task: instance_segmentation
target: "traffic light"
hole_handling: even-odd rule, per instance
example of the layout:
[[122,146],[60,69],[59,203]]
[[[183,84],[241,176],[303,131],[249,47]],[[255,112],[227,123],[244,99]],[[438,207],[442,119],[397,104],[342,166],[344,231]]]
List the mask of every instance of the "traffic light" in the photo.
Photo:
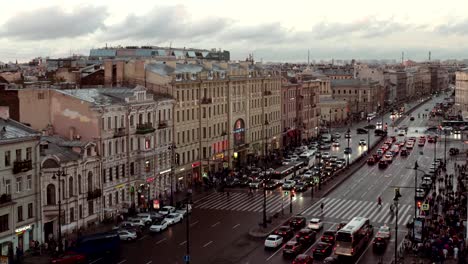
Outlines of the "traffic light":
[[400,198],[401,196],[400,192],[400,188],[395,188],[395,196],[396,198]]
[[289,192],[287,191],[283,192],[286,194],[284,195],[289,195]]
[[421,201],[417,201],[417,207],[420,208],[421,208],[422,202]]

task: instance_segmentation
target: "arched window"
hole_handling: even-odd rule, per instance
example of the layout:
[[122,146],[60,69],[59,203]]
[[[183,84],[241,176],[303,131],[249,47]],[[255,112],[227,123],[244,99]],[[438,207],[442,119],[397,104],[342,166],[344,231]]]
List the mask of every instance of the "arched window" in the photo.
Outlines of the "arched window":
[[80,174],[78,174],[78,194],[81,194],[82,192],[82,179]]
[[50,183],[47,187],[47,205],[54,205],[56,204],[56,200],[55,185],[51,184]]
[[69,189],[69,197],[73,196],[74,195],[74,191],[73,186],[74,188],[73,183],[73,177],[70,177],[69,180],[69,185],[68,183],[69,187],[68,185]]
[[93,189],[93,180],[92,182],[93,175],[91,171],[89,172],[88,172],[87,187],[88,185],[87,189],[88,187],[88,192],[91,192]]

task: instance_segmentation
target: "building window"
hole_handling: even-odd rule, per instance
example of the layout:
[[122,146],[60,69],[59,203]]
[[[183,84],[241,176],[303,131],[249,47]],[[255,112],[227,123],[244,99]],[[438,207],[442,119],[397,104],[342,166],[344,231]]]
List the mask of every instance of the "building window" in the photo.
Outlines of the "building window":
[[75,221],[74,216],[74,209],[72,206],[70,209],[70,223],[74,222]]
[[93,190],[93,176],[92,172],[88,172],[88,177],[87,181],[88,191],[89,192]]
[[125,177],[126,176],[125,165],[126,164],[122,164],[122,177]]
[[150,172],[151,170],[151,165],[149,160],[146,160],[145,163],[145,172]]
[[93,200],[92,200],[88,202],[88,215],[92,215],[94,212],[94,207]]
[[51,184],[50,183],[47,187],[47,205],[54,205],[56,204],[56,200],[55,185]]
[[69,180],[69,197],[72,197],[74,195],[73,184],[73,177],[70,177]]
[[119,202],[118,191],[116,191],[115,196],[115,204],[117,205]]
[[130,126],[133,127],[134,125],[134,117],[132,114],[130,117]]
[[32,188],[32,175],[28,175],[27,178],[27,185],[26,189],[29,190],[33,189]]
[[9,179],[5,180],[5,193],[8,194],[6,195],[11,194],[11,181],[12,180]]
[[109,169],[109,181],[112,181],[113,179],[113,170],[111,166]]
[[22,151],[21,149],[17,149],[16,152],[16,159],[14,160],[18,161],[21,161],[22,159]]
[[18,193],[22,191],[22,177],[18,177],[17,179],[16,177],[16,192]]
[[4,232],[9,230],[9,215],[7,214],[0,216],[0,232]]
[[147,149],[147,150],[151,148],[151,139],[149,138],[145,138],[145,149]]
[[134,176],[135,171],[134,168],[134,162],[131,162],[130,165],[130,175],[133,176]]
[[117,180],[119,177],[119,168],[118,164],[115,168],[115,172],[116,176],[115,176]]
[[26,150],[26,160],[32,160],[32,148],[30,147],[29,146]]
[[125,201],[125,191],[123,188],[121,192],[122,197],[122,201]]
[[111,129],[112,126],[111,121],[111,117],[108,117],[107,120],[108,125],[107,123],[107,129]]
[[109,156],[112,155],[112,146],[111,142],[108,142],[108,154]]
[[9,151],[5,151],[5,158],[4,156],[5,167],[7,167],[11,165],[11,152]]
[[79,219],[83,218],[83,210],[81,209],[83,209],[81,204],[80,206],[79,204]]
[[110,206],[112,206],[112,193],[109,193],[108,197],[109,205]]
[[33,203],[29,203],[28,206],[28,219],[34,218],[33,217]]
[[[102,169],[102,177],[103,183],[106,183],[106,169]],[[89,186],[88,187],[89,189]]]
[[18,222],[22,222],[23,220],[23,210],[22,206],[18,206],[17,209],[17,216]]
[[78,174],[78,194],[81,194],[82,192],[82,179],[80,174]]

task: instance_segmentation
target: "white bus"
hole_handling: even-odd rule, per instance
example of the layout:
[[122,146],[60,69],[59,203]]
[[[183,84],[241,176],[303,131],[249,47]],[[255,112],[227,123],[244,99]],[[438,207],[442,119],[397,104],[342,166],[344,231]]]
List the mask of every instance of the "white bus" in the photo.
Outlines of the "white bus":
[[345,256],[356,256],[368,243],[371,239],[373,231],[373,227],[370,223],[368,218],[360,217],[354,217],[350,222],[337,232],[336,239],[335,254]]
[[299,160],[303,161],[308,169],[312,163],[313,165],[315,151],[311,150],[310,150],[303,153],[299,156]]

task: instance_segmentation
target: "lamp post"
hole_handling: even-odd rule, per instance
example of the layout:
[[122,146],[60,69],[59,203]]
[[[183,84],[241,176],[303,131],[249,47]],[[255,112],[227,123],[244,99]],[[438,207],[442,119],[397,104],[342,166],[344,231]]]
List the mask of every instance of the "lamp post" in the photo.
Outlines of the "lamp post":
[[[414,199],[414,219],[416,219],[417,215],[417,180],[418,174],[417,176],[418,168],[419,167],[417,161],[415,161],[414,169],[415,171],[415,183],[414,192],[415,190]],[[415,228],[413,223],[413,239],[415,236]]]
[[333,133],[332,132],[331,129],[331,115],[332,111],[330,107],[329,114],[329,134]]
[[[368,138],[367,142],[366,146],[367,144],[367,151],[366,149],[367,154],[371,154],[369,153],[370,137],[370,132],[369,130],[371,129],[368,129],[367,134],[367,140]],[[367,118],[368,124],[369,126],[370,122],[370,118]]]
[[190,189],[189,188],[187,192],[186,205],[187,214],[186,217],[186,250],[185,263],[190,263],[190,234],[189,229],[190,231],[189,209],[189,205],[192,201],[192,190]]
[[66,177],[66,174],[64,169],[60,170],[60,169],[55,173],[53,174],[52,179],[55,180],[57,179],[58,181],[58,209],[59,213],[58,220],[58,253],[61,253],[62,251],[62,241],[61,222],[61,197],[61,176]]
[[171,190],[170,191],[171,195],[170,200],[170,205],[173,206],[174,206],[174,202],[173,187],[173,179],[175,174],[174,173],[175,164],[177,163],[176,154],[175,152],[176,148],[175,143],[172,143],[170,147],[169,145],[169,149],[171,150],[172,160],[171,165],[170,182],[170,186]]
[[[264,159],[264,168],[265,178],[266,178],[267,164],[266,165],[267,157],[267,149],[268,151],[267,144],[268,140],[267,131],[267,127],[269,124],[269,123],[266,119],[264,125],[265,138],[265,142]],[[267,203],[266,190],[267,189],[263,188],[263,227],[266,228],[267,226]],[[269,180],[268,179],[264,179],[267,180]]]
[[293,205],[292,205],[294,194],[293,190],[291,190],[290,193],[290,214],[292,214],[293,210]]
[[349,165],[349,157],[350,153],[349,152],[350,136],[351,136],[350,133],[351,133],[350,128],[348,128],[346,138],[347,136],[347,148],[348,152],[347,157],[347,168]]
[[397,261],[398,253],[397,255],[398,249],[398,245],[397,247],[398,239],[398,196],[395,196],[394,200],[395,210],[395,236],[394,253],[395,263],[397,263]]

